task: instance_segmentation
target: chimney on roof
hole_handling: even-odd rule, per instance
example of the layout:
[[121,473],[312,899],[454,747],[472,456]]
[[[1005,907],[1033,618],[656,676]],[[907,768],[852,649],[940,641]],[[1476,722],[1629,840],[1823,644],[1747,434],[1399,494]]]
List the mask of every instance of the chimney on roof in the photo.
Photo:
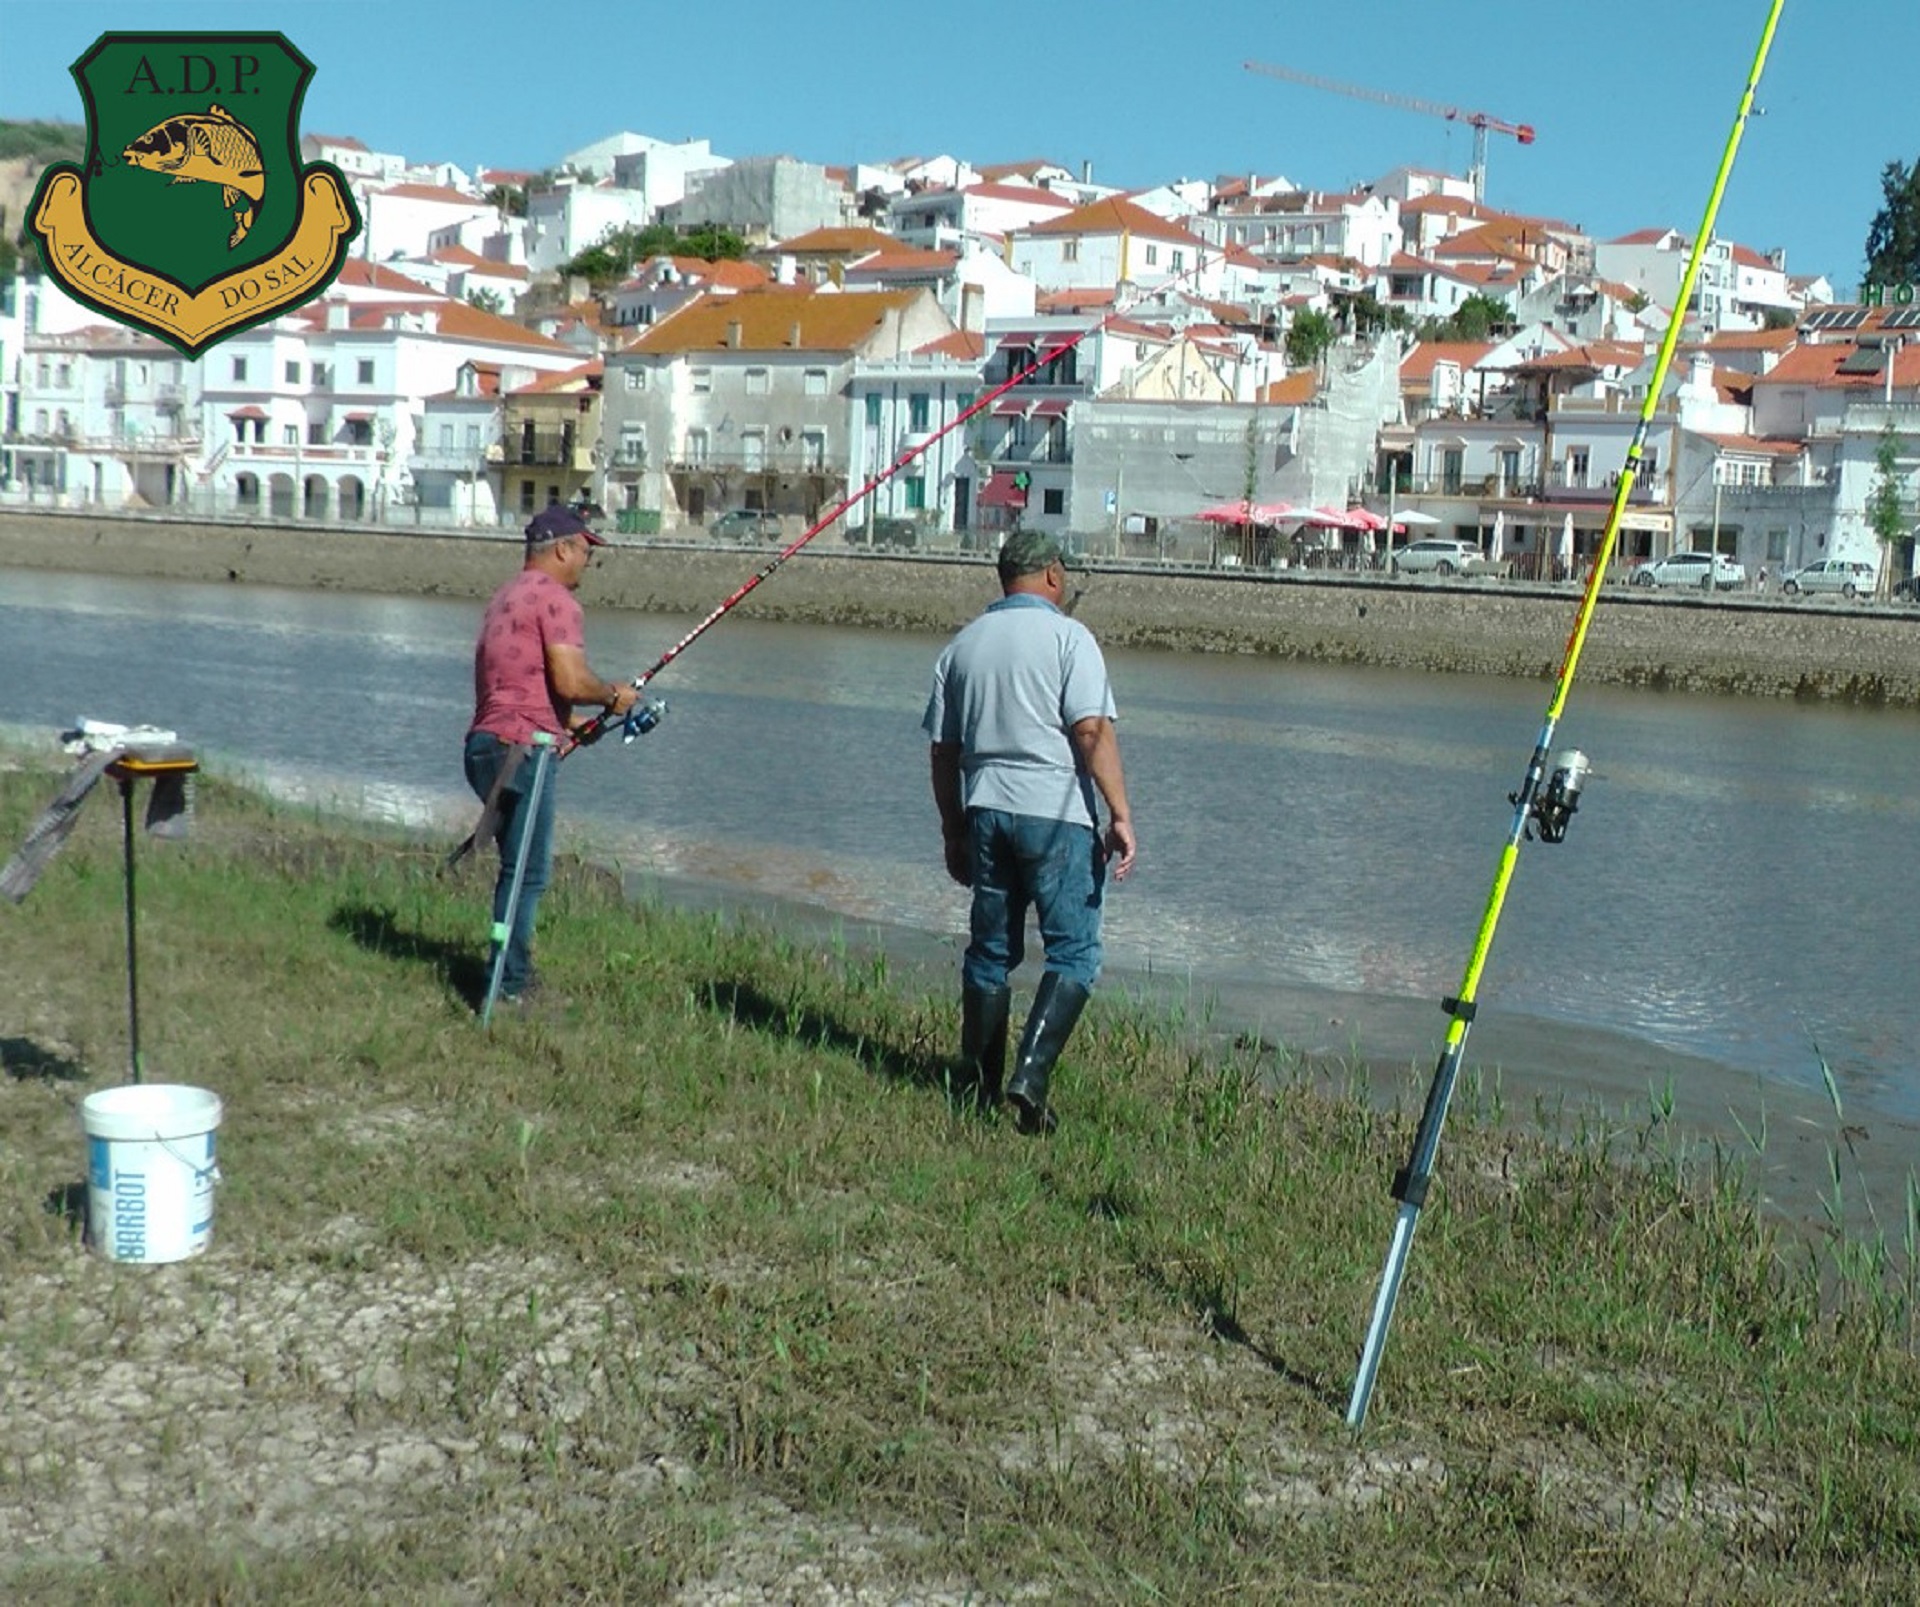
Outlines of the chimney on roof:
[[801,322],[796,318],[791,322],[788,340],[788,345],[797,349],[801,344]]
[[1091,160],[1082,159],[1081,182],[1091,184],[1093,177],[1093,165]]
[[796,279],[796,259],[791,253],[783,253],[776,257],[774,278],[776,283],[782,285],[792,285]]
[[728,320],[725,331],[724,345],[730,349],[736,349],[740,346],[742,334],[742,324],[738,319]]

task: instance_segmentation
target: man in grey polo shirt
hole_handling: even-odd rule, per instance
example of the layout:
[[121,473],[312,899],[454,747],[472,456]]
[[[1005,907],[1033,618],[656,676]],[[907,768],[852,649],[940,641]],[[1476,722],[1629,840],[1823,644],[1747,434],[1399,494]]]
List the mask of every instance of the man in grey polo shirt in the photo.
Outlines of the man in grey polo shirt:
[[[1050,1074],[1099,976],[1102,890],[1109,864],[1116,881],[1131,872],[1137,849],[1113,721],[1115,709],[1102,654],[1090,631],[1061,612],[1067,573],[1060,543],[1045,532],[1020,531],[1008,537],[997,559],[1003,596],[958,633],[939,658],[922,726],[931,740],[931,784],[942,822],[946,868],[955,881],[972,889],[971,939],[963,961],[962,1067],[983,1106],[1010,1101],[1022,1131],[1043,1134],[1055,1126],[1047,1100]],[[1026,1022],[1011,1080],[1004,1080],[1010,1009],[1009,973],[1022,962],[1028,908],[1036,912],[1047,963]],[[1101,830],[1095,792],[1106,805],[1108,822]]]

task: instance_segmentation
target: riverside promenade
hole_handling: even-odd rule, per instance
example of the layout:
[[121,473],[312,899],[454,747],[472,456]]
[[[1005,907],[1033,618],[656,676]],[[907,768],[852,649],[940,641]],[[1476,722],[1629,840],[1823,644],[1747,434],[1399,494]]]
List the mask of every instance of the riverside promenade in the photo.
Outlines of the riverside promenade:
[[[1229,572],[1095,561],[1074,579],[1082,594],[1074,611],[1109,645],[1551,680],[1561,662],[1580,598],[1574,584],[1544,585],[1491,577],[1395,579],[1379,574],[1317,571]],[[1920,708],[1920,607],[1751,595],[1656,594],[1609,582],[1579,666],[1582,679],[1631,687]],[[138,577],[482,599],[518,564],[518,544],[502,535],[417,534],[349,526],[248,525],[181,521],[162,516],[0,509],[0,566]],[[742,614],[772,620],[947,634],[998,590],[984,559],[952,556],[894,556],[850,551],[828,531],[794,556],[740,605]],[[580,597],[590,607],[702,616],[769,562],[777,548],[714,545],[677,538],[628,539],[608,550],[587,576]]]

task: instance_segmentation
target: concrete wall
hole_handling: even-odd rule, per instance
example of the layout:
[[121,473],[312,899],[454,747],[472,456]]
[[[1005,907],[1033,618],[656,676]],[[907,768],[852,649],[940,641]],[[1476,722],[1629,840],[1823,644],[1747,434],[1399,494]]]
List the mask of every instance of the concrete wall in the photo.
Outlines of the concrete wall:
[[[1075,577],[1084,592],[1074,612],[1109,645],[1265,655],[1278,659],[1377,665],[1550,680],[1559,668],[1578,600],[1570,588],[1528,590],[1488,578],[1450,586],[1354,576],[1256,575],[1230,577],[1104,569]],[[1580,666],[1581,679],[1642,687],[1920,707],[1920,609],[1846,608],[1820,603],[1641,594],[1621,585],[1601,600]],[[512,539],[380,534],[357,528],[263,528],[0,511],[0,566],[481,599],[519,566],[521,548]],[[740,606],[760,618],[946,633],[999,594],[986,560],[892,559],[845,551],[804,549]],[[706,611],[764,561],[760,555],[653,544],[608,552],[588,575],[580,596],[587,605],[684,615]]]

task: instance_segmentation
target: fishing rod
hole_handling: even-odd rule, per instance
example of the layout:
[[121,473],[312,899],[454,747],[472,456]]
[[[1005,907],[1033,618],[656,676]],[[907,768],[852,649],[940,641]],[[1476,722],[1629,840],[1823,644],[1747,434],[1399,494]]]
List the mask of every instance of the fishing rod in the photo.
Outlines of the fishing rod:
[[1519,789],[1508,797],[1515,810],[1458,994],[1442,1001],[1450,1022],[1407,1163],[1394,1177],[1390,1191],[1400,1206],[1345,1420],[1353,1430],[1363,1427],[1420,1213],[1428,1195],[1442,1130],[1476,1008],[1476,996],[1523,840],[1536,828],[1544,842],[1562,839],[1590,766],[1584,754],[1569,749],[1549,778],[1547,768],[1553,739],[1567,700],[1682,324],[1785,1],[1771,0],[1770,11],[1682,279],[1646,394],[1542,725]]
[[[1194,265],[1144,289],[1077,333],[1043,348],[1036,342],[1036,359],[984,394],[916,446],[901,451],[892,462],[828,510],[792,542],[774,554],[771,559],[629,683],[638,693],[707,631],[813,539],[940,441],[1016,386],[1117,319],[1202,271],[1207,259],[1204,251],[1197,252]],[[655,727],[667,711],[664,702],[634,703],[623,717],[605,710],[573,728],[552,751],[551,762],[560,762],[578,749],[596,742],[617,726],[627,744]],[[474,830],[445,857],[444,866],[451,869],[472,851],[492,819],[491,804]]]
[[[797,538],[781,550],[629,683],[638,693],[683,652],[818,535],[940,441],[1033,374],[1148,299],[1164,294],[1177,284],[1201,271],[1206,259],[1202,253],[1191,267],[1138,294],[1074,335],[1044,348],[1044,354],[987,392],[919,444],[904,450],[888,465],[831,508]],[[604,710],[572,731],[556,755],[562,759],[578,748],[597,741],[625,718]]]

